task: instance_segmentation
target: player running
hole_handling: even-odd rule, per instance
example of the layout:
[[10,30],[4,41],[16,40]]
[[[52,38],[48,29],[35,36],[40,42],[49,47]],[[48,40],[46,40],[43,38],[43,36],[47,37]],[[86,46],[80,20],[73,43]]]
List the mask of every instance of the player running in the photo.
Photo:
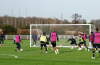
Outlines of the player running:
[[84,44],[84,37],[81,36],[81,34],[79,34],[79,42],[78,46],[79,44],[79,49],[77,50],[82,50],[81,45]]
[[20,52],[20,48],[21,48],[20,42],[22,42],[23,43],[20,38],[20,34],[19,34],[15,36],[14,42],[17,46],[15,49],[16,52],[18,48],[18,52]]
[[50,34],[49,38],[53,47],[53,48],[55,52],[55,54],[59,53],[59,52],[56,46],[56,38],[58,41],[59,42],[58,36],[54,29],[53,30]]
[[[89,36],[89,40],[91,43],[93,47],[93,41],[92,43],[93,38],[93,34],[94,35],[92,31],[91,34]],[[96,46],[96,52],[98,52],[98,48]]]
[[71,47],[72,50],[73,48],[72,44],[73,46],[73,44],[77,45],[76,41],[73,37],[72,35],[71,37],[67,42],[68,44],[68,41],[71,41],[70,45]]
[[98,32],[98,28],[96,28],[95,31],[96,31],[93,35],[93,41],[92,39],[93,47],[92,51],[93,55],[92,59],[95,59],[95,48],[98,47],[99,55],[99,59],[100,57],[100,33]]
[[40,43],[41,48],[41,52],[40,53],[42,54],[43,45],[45,47],[46,53],[48,53],[47,50],[47,45],[46,47],[47,39],[46,34],[47,33],[43,32],[43,35],[40,36],[40,41],[41,45]]
[[83,31],[81,34],[81,35],[84,39],[84,43],[85,49],[86,50],[90,51],[86,44],[86,41],[87,37],[84,33]]
[[[3,47],[5,36],[3,32],[0,34],[0,47],[2,45]],[[1,43],[2,43],[2,44],[1,45]]]

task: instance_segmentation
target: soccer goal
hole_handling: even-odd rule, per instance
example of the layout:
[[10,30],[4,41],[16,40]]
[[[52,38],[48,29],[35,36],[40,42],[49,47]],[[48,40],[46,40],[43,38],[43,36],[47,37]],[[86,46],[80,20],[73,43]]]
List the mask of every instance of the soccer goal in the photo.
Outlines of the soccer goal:
[[[70,47],[70,41],[66,44],[67,41],[70,37],[71,39],[71,35],[72,36],[76,39],[77,45],[79,40],[78,34],[79,36],[79,33],[84,32],[87,36],[92,32],[90,31],[94,32],[95,28],[95,26],[91,24],[30,24],[30,47],[34,47],[33,44],[32,35],[34,30],[35,32],[36,30],[37,36],[38,39],[41,34],[42,36],[43,31],[44,33],[45,31],[48,38],[53,29],[55,29],[55,31],[58,35],[59,39],[59,42],[57,42],[57,46],[60,47]],[[86,43],[88,47],[92,48],[91,47],[91,42],[90,44],[89,39],[87,39]],[[37,43],[35,47],[39,47],[40,45],[39,41],[37,41]],[[49,43],[51,44],[50,41]],[[74,47],[76,47],[75,45]]]

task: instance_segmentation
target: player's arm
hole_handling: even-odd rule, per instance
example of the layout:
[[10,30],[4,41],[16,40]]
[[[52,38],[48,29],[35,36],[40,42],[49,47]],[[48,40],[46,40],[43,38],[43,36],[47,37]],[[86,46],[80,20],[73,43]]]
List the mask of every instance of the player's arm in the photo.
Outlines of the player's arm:
[[92,44],[94,42],[94,38],[95,36],[93,32],[92,38],[93,36],[92,40]]
[[65,43],[67,43],[72,39],[67,39],[69,40]]
[[36,35],[36,42],[37,40],[37,33]]
[[49,41],[49,37],[48,39],[46,35],[46,39],[48,43]]
[[15,39],[14,37],[14,43],[12,44],[15,44],[16,37]]
[[85,41],[84,37],[82,37],[83,41]]
[[87,40],[87,35],[85,35],[85,36]]
[[89,37],[89,42],[90,40],[90,35]]
[[19,35],[19,40],[23,43],[20,37]]
[[57,34],[56,32],[56,36],[59,43],[59,39]]
[[51,36],[51,32],[49,38],[50,41]]

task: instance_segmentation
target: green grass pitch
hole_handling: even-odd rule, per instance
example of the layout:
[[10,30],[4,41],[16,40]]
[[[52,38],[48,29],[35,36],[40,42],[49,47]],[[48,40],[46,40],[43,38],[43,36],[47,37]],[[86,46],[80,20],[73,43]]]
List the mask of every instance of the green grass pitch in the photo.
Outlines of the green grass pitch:
[[[45,53],[45,48],[43,48],[43,52],[44,53],[40,54],[40,47],[31,47],[30,49],[29,44],[30,41],[28,40],[23,40],[22,39],[23,43],[21,43],[21,48],[25,50],[22,52],[16,52],[15,49],[16,45],[14,43],[13,45],[13,40],[5,40],[4,45],[5,46],[0,46],[0,65],[100,65],[99,53],[96,52],[95,55],[96,55],[96,59],[91,59],[92,55],[92,51],[85,51],[84,49],[80,51],[77,50],[77,48],[72,49],[68,48],[64,48],[60,47],[58,48],[60,52],[61,53],[56,55],[54,52],[54,50],[51,50],[49,47],[48,51],[48,54]],[[66,40],[59,40],[61,41],[56,43],[59,43],[61,42],[64,43],[63,46],[65,44]],[[39,44],[38,42],[37,44]],[[69,45],[68,43],[67,45]],[[16,57],[17,55],[17,59]]]

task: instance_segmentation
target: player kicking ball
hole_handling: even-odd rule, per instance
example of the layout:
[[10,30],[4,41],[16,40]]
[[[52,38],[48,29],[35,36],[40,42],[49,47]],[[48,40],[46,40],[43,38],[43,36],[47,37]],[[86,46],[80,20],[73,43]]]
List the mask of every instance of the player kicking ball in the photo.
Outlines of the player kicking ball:
[[54,29],[53,30],[50,34],[49,38],[53,47],[53,48],[55,52],[55,54],[59,54],[59,52],[56,46],[56,38],[58,41],[59,42],[58,36]]
[[42,54],[43,45],[45,47],[46,53],[48,53],[47,50],[47,45],[46,47],[47,39],[46,34],[47,33],[43,32],[43,36],[42,34],[39,39],[40,39],[40,41],[41,45],[40,43],[41,48],[41,52],[40,53]]
[[20,48],[21,48],[20,42],[22,42],[23,43],[20,38],[20,34],[19,34],[15,36],[14,42],[17,46],[15,49],[16,52],[18,48],[18,52],[20,52]]
[[76,41],[73,37],[72,35],[71,38],[65,43],[68,43],[68,41],[71,41],[70,45],[71,47],[72,50],[73,48],[72,44],[73,45],[74,43],[77,47],[77,45]]
[[99,59],[100,57],[100,33],[98,31],[98,27],[97,29],[96,27],[95,32],[92,37],[93,37],[92,44],[93,42],[93,47],[92,51],[93,55],[92,59],[95,59],[95,48],[98,47],[99,55]]

